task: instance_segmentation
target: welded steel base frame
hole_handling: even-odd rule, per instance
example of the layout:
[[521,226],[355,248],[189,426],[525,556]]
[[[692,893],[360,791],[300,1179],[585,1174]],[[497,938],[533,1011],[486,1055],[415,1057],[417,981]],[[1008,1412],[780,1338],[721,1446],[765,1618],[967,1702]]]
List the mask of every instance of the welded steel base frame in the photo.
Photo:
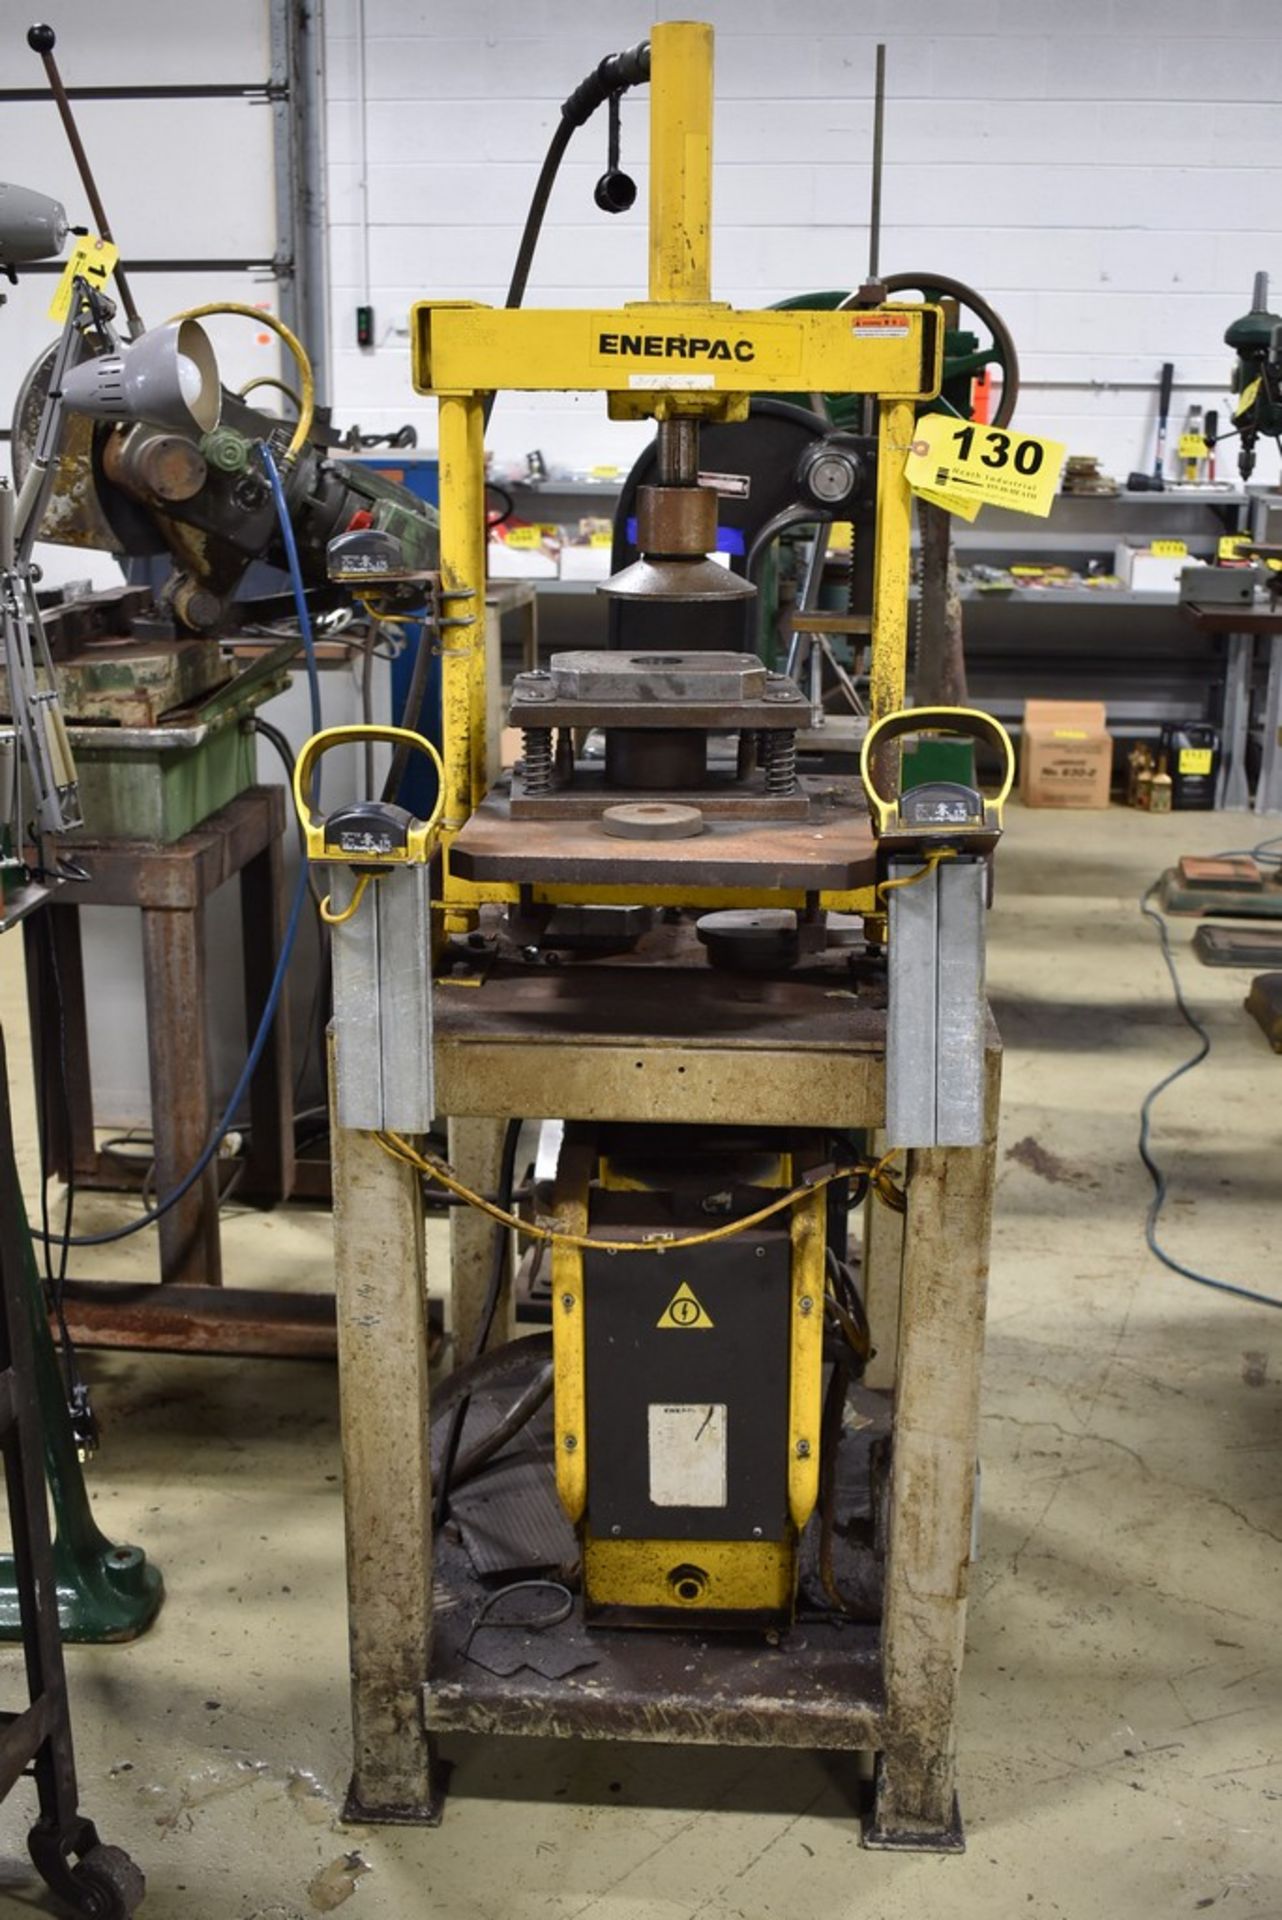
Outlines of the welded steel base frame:
[[[83,1190],[127,1190],[140,1184],[136,1174],[97,1149],[94,1132],[90,1048],[79,912],[86,905],[140,909],[156,1187],[161,1193],[173,1187],[198,1156],[210,1133],[214,1087],[206,1011],[205,908],[210,895],[233,878],[239,885],[242,916],[242,966],[248,1034],[256,1030],[283,940],[287,906],[283,862],[285,799],[279,787],[250,787],[172,844],[77,836],[63,850],[86,870],[87,879],[60,889],[42,915],[25,922],[28,1000],[37,1076],[37,1098],[54,1171]],[[74,1288],[73,1338],[84,1345],[288,1357],[330,1357],[334,1344],[330,1299],[256,1289],[251,1300],[222,1289],[219,1208],[220,1165],[217,1160],[158,1224],[161,1286],[123,1290],[84,1280]],[[245,1162],[241,1196],[270,1203],[290,1198],[294,1185],[294,1126],[288,1009],[282,1002],[250,1090],[251,1146]],[[61,1055],[66,1057],[67,1099],[61,1098]]]
[[[651,1698],[602,1698],[567,1681],[541,1709],[532,1690],[448,1663],[448,1635],[434,1637],[423,1223],[417,1176],[364,1134],[334,1130],[335,1231],[355,1761],[348,1806],[367,1820],[434,1820],[441,1782],[433,1737],[450,1730],[877,1751],[879,1764],[867,1835],[869,1844],[955,1852],[962,1842],[955,1790],[955,1729],[968,1587],[1001,1047],[990,1022],[985,1053],[986,1144],[916,1151],[907,1155],[907,1217],[871,1213],[865,1266],[879,1381],[895,1390],[893,1493],[880,1657],[851,1658],[848,1689],[801,1702],[781,1683],[777,1697],[746,1712],[732,1688],[719,1688],[717,1708],[673,1678]],[[585,1017],[577,1027],[558,982],[558,1015],[540,1038],[535,980],[523,1005],[508,980],[440,998],[436,1063],[441,1104],[453,1116],[464,1179],[472,1150],[485,1159],[486,1131],[457,1124],[556,1108],[568,1119],[713,1124],[750,1110],[764,1128],[821,1125],[877,1131],[884,1121],[885,1013],[823,995],[813,1019],[769,1021],[749,1005],[740,1034],[727,1034],[724,980],[710,971],[647,982],[642,970],[608,983],[619,1016],[610,1031],[591,1018],[593,968],[582,971]],[[482,1263],[466,1257],[453,1273],[456,1321],[474,1319]]]

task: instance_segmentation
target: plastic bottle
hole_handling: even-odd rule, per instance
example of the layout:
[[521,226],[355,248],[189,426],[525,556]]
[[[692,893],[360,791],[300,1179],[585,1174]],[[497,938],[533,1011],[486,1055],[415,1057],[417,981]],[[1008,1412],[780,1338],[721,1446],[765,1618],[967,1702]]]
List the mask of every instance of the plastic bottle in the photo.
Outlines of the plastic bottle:
[[1173,784],[1168,768],[1167,754],[1162,754],[1159,758],[1157,770],[1151,777],[1149,809],[1152,813],[1171,813],[1173,804]]

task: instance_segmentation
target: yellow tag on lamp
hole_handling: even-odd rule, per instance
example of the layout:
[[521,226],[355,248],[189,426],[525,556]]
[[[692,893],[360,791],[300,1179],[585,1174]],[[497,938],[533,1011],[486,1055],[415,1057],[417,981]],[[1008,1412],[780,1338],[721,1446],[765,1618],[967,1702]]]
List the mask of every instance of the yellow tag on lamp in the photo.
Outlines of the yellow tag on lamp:
[[985,503],[1046,518],[1051,511],[1067,449],[1063,443],[999,428],[974,424],[946,414],[928,414],[917,420],[905,470],[911,488],[975,503],[977,507]]
[[58,282],[46,318],[58,325],[64,324],[71,309],[74,280],[81,278],[98,290],[106,287],[119,257],[119,250],[113,243],[90,234],[79,239]]

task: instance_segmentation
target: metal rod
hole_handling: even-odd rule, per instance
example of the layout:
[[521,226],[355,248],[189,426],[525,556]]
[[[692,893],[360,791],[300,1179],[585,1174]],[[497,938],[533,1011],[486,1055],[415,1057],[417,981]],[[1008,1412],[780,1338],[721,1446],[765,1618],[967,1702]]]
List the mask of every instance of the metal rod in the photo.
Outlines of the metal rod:
[[[114,239],[53,53],[56,37],[52,28],[46,25],[35,25],[28,30],[28,43],[41,59],[94,219],[98,237],[114,243]],[[127,317],[131,337],[138,338],[145,330],[122,266],[118,261],[114,273],[115,282]]]
[[871,199],[869,230],[869,281],[877,279],[879,268],[883,158],[885,88],[885,43],[878,43],[876,50]]
[[[282,268],[292,268],[292,262],[274,257],[249,257],[136,258],[131,261],[130,273],[155,273],[222,272],[281,277]],[[24,276],[39,274],[61,275],[66,265],[63,260],[23,263],[21,271]],[[115,276],[119,280],[118,268]]]
[[[268,102],[281,95],[282,91],[273,81],[236,83],[74,86],[63,89],[67,100],[143,101],[180,99],[241,99],[257,102]],[[49,96],[44,87],[0,87],[0,104],[43,104]]]
[[697,420],[686,417],[672,417],[659,422],[657,434],[657,458],[659,486],[695,486],[698,482],[699,433]]

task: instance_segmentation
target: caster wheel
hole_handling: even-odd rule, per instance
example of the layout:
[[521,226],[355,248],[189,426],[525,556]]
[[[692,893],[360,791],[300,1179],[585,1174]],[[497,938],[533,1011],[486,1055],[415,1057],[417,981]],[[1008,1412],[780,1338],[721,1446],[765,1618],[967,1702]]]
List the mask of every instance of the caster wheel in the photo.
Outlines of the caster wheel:
[[88,1851],[72,1871],[72,1877],[81,1893],[81,1913],[89,1920],[131,1920],[142,1901],[146,1886],[144,1875],[123,1849],[100,1844]]

